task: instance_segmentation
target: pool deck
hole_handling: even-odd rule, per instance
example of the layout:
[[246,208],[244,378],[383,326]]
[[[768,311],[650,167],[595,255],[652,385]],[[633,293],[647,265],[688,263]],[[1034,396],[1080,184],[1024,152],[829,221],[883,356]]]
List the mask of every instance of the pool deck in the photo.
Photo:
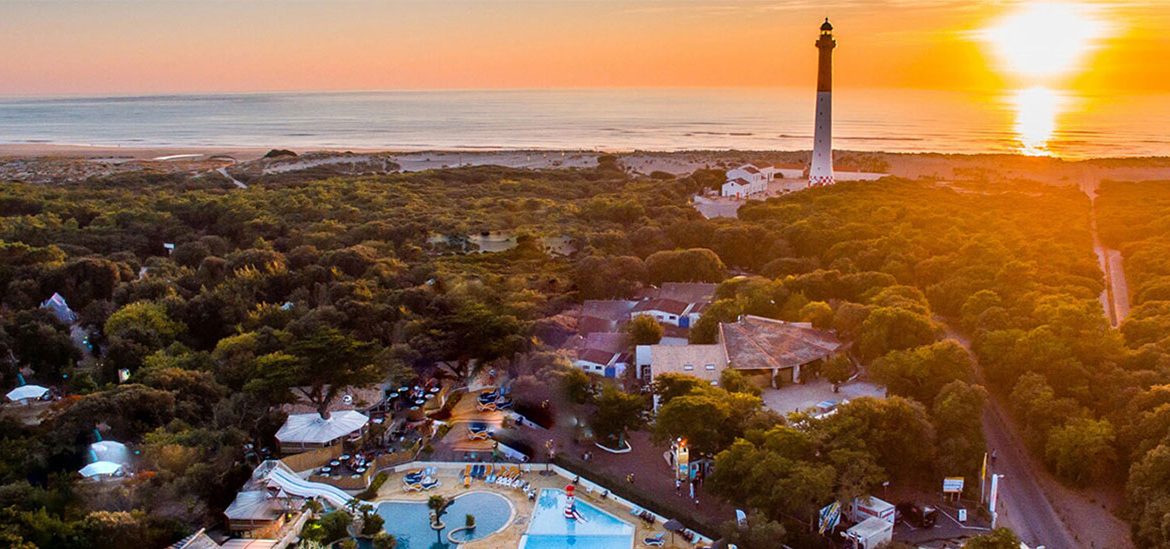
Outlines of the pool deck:
[[[402,482],[403,472],[392,474],[379,490],[374,504],[383,501],[416,501],[425,502],[431,495],[439,495],[450,498],[469,492],[484,491],[503,495],[512,503],[514,511],[513,520],[499,532],[484,538],[459,545],[462,549],[516,548],[527,530],[535,505],[535,501],[529,501],[524,493],[514,488],[508,488],[474,479],[469,489],[463,487],[461,470],[439,469],[435,476],[442,485],[429,491],[404,492]],[[648,529],[645,523],[629,513],[629,509],[610,499],[604,499],[580,489],[577,493],[578,498],[600,508],[635,527],[634,548],[646,547],[641,540],[664,531],[660,522]],[[545,476],[538,473],[537,469],[544,466],[532,465],[533,471],[524,474],[524,478],[530,482],[537,491],[547,488],[563,489],[567,482],[563,477],[553,474]],[[688,549],[695,547],[676,536],[673,545],[668,534],[666,548]]]

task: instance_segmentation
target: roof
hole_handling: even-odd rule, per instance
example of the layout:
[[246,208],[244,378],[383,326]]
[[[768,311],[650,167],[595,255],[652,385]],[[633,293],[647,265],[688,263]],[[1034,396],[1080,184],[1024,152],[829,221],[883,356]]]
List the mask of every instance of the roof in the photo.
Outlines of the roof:
[[611,332],[616,329],[619,323],[618,321],[590,316],[584,316],[577,322],[577,331],[581,334],[588,334],[596,332]]
[[46,308],[51,310],[56,318],[66,324],[71,324],[77,320],[77,316],[69,307],[66,302],[65,298],[58,293],[54,293],[52,296],[42,303],[40,307]]
[[196,532],[171,545],[168,549],[218,549],[222,547],[206,534],[205,529],[201,529]]
[[664,312],[669,314],[680,315],[684,314],[690,306],[690,303],[669,299],[657,298],[639,302],[633,312],[658,311]]
[[820,30],[825,31],[829,31],[833,30],[833,27],[830,22],[828,18],[827,17],[822,25],[821,24]]
[[578,360],[601,365],[609,365],[620,354],[603,350],[587,349],[578,353]]
[[[722,372],[726,368],[728,361],[723,345],[717,344],[706,345],[649,345],[650,361],[652,368],[652,377],[669,373],[683,374],[692,376],[709,381],[718,381]],[[714,365],[714,370],[707,369],[707,365]],[[687,369],[688,364],[691,368]]]
[[747,186],[751,183],[742,178],[735,178],[727,181],[725,184],[733,184],[743,186]]
[[343,410],[332,413],[329,420],[322,419],[317,413],[295,414],[289,415],[285,422],[274,436],[280,443],[324,444],[348,435],[359,430],[368,422],[369,418],[364,414],[351,410]]
[[[381,403],[385,397],[385,392],[382,387],[376,385],[365,387],[348,387],[338,395],[330,404],[328,410],[334,412],[348,410],[364,411],[374,407]],[[281,409],[285,412],[291,414],[317,413],[317,407],[306,399],[302,391],[294,390],[293,394],[298,397],[297,402],[283,405]],[[308,391],[309,387],[303,387],[303,391]],[[328,385],[323,388],[328,390]]]
[[749,173],[756,174],[760,173],[756,166],[752,164],[745,164],[738,169],[745,171]]
[[587,335],[583,345],[583,349],[605,351],[612,353],[619,353],[628,350],[628,339],[626,333],[616,332],[595,332]]
[[622,300],[587,300],[582,304],[581,317],[592,317],[614,321],[619,321],[628,320],[629,313],[634,308],[637,303],[636,301]]
[[790,368],[826,358],[836,353],[844,344],[831,332],[815,329],[805,323],[792,323],[745,314],[737,323],[720,323],[720,340],[725,347],[731,366],[736,369],[776,369]]
[[270,497],[266,490],[240,491],[223,514],[230,520],[244,520],[249,521],[276,520],[281,514],[283,510],[281,504],[277,499]]
[[223,549],[271,549],[280,545],[280,540],[268,539],[238,538],[233,538],[225,541],[220,547]]

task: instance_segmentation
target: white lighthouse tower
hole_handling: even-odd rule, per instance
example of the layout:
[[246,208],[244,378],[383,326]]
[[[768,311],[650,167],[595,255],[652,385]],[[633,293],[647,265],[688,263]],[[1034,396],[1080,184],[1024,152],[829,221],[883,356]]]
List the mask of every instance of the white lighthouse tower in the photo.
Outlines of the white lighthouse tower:
[[819,61],[814,144],[809,174],[809,186],[831,185],[835,182],[833,166],[832,145],[832,52],[836,45],[832,35],[833,28],[827,17],[820,28],[820,36],[815,45],[819,51]]

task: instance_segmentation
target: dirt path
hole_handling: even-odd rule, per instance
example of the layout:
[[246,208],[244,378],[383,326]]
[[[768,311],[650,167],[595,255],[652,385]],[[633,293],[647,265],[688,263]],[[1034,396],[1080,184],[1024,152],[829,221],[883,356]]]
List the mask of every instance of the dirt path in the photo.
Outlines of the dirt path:
[[[1013,529],[1023,542],[1031,546],[1043,545],[1050,549],[1095,548],[1125,549],[1133,547],[1128,525],[1110,512],[1103,496],[1091,490],[1074,490],[1059,483],[1027,449],[1014,422],[999,399],[992,395],[984,409],[982,423],[989,450],[996,450],[997,458],[992,466],[993,473],[1005,475],[1001,481],[998,513],[999,524]],[[970,340],[944,323],[947,335],[970,349]],[[985,383],[980,369],[976,372],[981,383]]]

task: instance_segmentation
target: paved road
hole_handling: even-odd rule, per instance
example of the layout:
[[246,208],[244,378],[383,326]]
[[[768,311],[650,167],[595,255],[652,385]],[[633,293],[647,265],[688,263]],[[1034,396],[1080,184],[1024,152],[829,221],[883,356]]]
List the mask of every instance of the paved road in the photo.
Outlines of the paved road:
[[[1007,526],[1014,530],[1023,542],[1033,547],[1043,545],[1050,549],[1072,549],[1080,546],[1057,514],[1049,499],[1050,494],[1043,489],[1039,476],[1044,474],[1042,466],[1030,456],[1022,440],[1016,435],[998,399],[992,395],[984,409],[982,423],[989,450],[996,449],[997,457],[993,466],[993,472],[1004,475],[1000,485],[999,508],[999,525]],[[947,326],[947,335],[970,349],[970,341]],[[982,382],[982,371],[978,376]]]

